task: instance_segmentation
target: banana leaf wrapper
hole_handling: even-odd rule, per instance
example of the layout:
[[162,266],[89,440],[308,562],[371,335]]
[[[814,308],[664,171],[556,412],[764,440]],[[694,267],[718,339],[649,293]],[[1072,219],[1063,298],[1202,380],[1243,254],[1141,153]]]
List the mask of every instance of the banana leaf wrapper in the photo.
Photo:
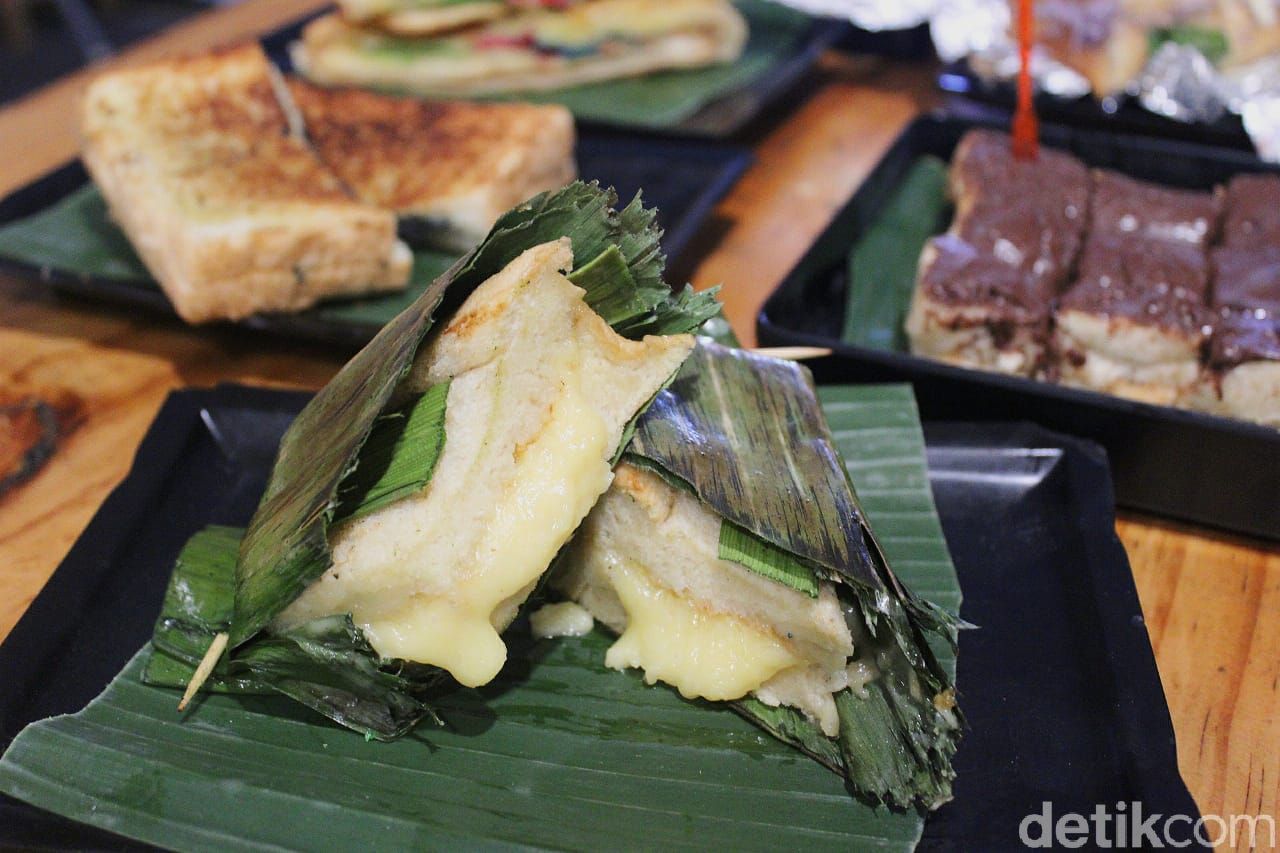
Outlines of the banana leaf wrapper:
[[951,679],[936,657],[930,642],[955,646],[960,622],[948,612],[916,596],[894,574],[870,527],[824,417],[808,371],[802,366],[702,341],[671,383],[637,421],[635,435],[623,458],[691,492],[721,517],[720,556],[813,596],[820,578],[835,583],[861,659],[872,661],[881,675],[860,691],[848,688],[835,695],[841,731],[832,739],[800,711],[786,706],[772,707],[750,697],[731,703],[736,712],[845,777],[856,795],[901,807],[934,807],[951,797],[952,761],[962,724]]
[[[411,306],[395,318],[314,397],[285,434],[260,505],[231,558],[233,531],[206,531],[185,549],[177,564],[154,637],[155,653],[144,677],[152,684],[185,685],[216,633],[229,632],[231,652],[217,663],[210,686],[215,689],[284,693],[344,725],[379,739],[397,738],[432,711],[424,699],[443,676],[437,668],[379,658],[350,619],[322,619],[282,632],[268,632],[268,625],[331,565],[328,529],[337,520],[415,492],[429,481],[435,454],[417,454],[410,464],[396,466],[397,459],[425,443],[443,442],[443,391],[438,387],[406,402],[396,392],[437,320],[449,317],[473,290],[529,248],[567,235],[572,241],[576,266],[568,277],[586,291],[586,302],[619,333],[628,338],[689,332],[720,313],[714,292],[673,291],[661,278],[665,262],[654,211],[643,207],[639,196],[619,211],[614,191],[579,182],[558,191],[541,195],[502,216],[484,241],[431,284]],[[409,440],[405,431],[415,424],[421,431]],[[441,400],[437,412],[432,409],[433,394]]]

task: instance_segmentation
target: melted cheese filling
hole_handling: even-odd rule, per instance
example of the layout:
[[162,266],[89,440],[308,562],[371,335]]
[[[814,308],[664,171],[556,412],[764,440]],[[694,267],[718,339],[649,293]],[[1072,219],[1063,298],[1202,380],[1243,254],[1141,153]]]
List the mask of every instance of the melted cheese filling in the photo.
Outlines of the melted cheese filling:
[[612,584],[627,615],[627,628],[606,654],[606,665],[614,669],[641,668],[647,683],[661,681],[674,687],[685,697],[720,701],[741,698],[784,670],[807,664],[771,633],[732,614],[710,612],[654,582],[641,567],[619,560],[608,567]]
[[545,605],[530,615],[530,626],[533,636],[537,639],[584,636],[591,632],[595,622],[589,611],[574,602],[559,602]]
[[607,426],[601,416],[587,405],[579,393],[568,388],[556,404],[549,423],[534,442],[523,448],[514,482],[483,523],[486,534],[470,556],[472,564],[466,576],[444,594],[413,594],[399,611],[362,620],[360,601],[351,602],[352,615],[380,655],[436,665],[446,670],[464,686],[479,686],[493,679],[506,661],[506,649],[494,620],[501,605],[534,583],[611,480]]

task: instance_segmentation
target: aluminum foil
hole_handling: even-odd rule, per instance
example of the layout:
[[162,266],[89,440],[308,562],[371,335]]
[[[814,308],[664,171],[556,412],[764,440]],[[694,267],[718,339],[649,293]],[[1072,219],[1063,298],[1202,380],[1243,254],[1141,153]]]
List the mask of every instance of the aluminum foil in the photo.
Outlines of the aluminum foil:
[[1260,157],[1268,161],[1280,163],[1280,55],[1273,55],[1245,67],[1226,72],[1221,77],[1221,89],[1229,110],[1240,115],[1247,133],[1252,139]]
[[[1260,157],[1280,163],[1280,56],[1274,56],[1231,70],[1216,69],[1198,50],[1188,45],[1166,43],[1153,54],[1141,74],[1127,86],[1127,93],[1152,112],[1183,122],[1215,122],[1228,112],[1239,115]],[[1016,44],[1011,37],[1010,0],[782,0],[789,5],[814,13],[847,18],[861,28],[873,31],[906,28],[928,21],[933,42],[941,59],[950,62],[966,58],[975,74],[988,82],[1007,81],[1016,77],[1019,63]],[[1090,83],[1081,75],[1038,49],[1032,55],[1032,72],[1039,90],[1065,98],[1075,98],[1091,93]],[[1261,13],[1275,13],[1277,0],[1244,0]],[[1119,107],[1114,98],[1102,98],[1103,110],[1113,111]]]
[[1217,71],[1198,49],[1191,46],[1169,42],[1164,44],[1154,53],[1137,81],[1137,94],[1139,102],[1150,111],[1181,122],[1215,122],[1227,112],[1227,104]]

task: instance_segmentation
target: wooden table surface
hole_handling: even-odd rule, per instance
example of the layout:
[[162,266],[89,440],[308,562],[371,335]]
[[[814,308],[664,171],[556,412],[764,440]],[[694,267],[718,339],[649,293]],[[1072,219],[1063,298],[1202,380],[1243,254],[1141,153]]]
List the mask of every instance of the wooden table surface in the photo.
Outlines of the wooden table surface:
[[[55,296],[39,284],[0,275],[0,396],[69,393],[80,400],[83,421],[35,477],[0,499],[0,638],[6,636],[105,498],[127,472],[138,442],[170,390],[229,381],[316,389],[334,373],[349,353],[224,330],[192,330],[176,322]],[[1203,812],[1220,815],[1280,813],[1280,547],[1123,513],[1117,531],[1128,549],[1177,734],[1181,771]],[[776,117],[752,137],[757,162],[716,209],[713,223],[698,240],[704,259],[688,273],[697,287],[721,283],[729,317],[743,340],[752,341],[757,308],[911,118],[934,103],[932,69],[827,56],[790,115]],[[76,74],[0,111],[0,195],[75,156],[75,103],[86,77]],[[308,0],[249,0],[240,5],[203,14],[124,55],[121,62],[194,50],[270,29],[319,4]]]

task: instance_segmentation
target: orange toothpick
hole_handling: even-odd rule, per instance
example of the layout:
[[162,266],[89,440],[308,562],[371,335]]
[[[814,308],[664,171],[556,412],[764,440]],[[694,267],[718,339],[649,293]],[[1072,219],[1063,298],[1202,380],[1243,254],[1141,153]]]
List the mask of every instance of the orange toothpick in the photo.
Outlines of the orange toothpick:
[[1035,160],[1038,155],[1038,124],[1033,101],[1033,86],[1030,67],[1034,28],[1033,0],[1019,0],[1018,21],[1018,33],[1020,64],[1017,82],[1017,101],[1013,122],[1013,153],[1016,159]]

